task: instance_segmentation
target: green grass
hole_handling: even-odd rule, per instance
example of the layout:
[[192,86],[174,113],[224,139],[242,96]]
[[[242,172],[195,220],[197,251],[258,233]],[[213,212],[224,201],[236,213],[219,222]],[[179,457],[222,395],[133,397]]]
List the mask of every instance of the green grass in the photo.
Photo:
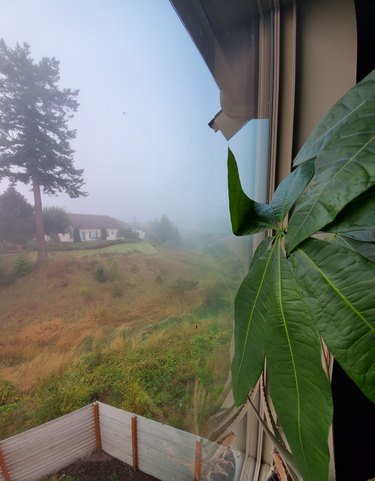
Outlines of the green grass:
[[110,254],[115,255],[128,255],[137,253],[154,254],[158,251],[150,244],[145,242],[135,242],[133,243],[128,243],[118,244],[101,248],[91,249],[81,249],[77,250],[65,251],[60,254],[66,255],[66,254],[78,257],[89,256],[106,255]]
[[[14,283],[0,289],[0,378],[6,382],[3,386],[3,404],[0,408],[0,433],[5,437],[76,409],[97,399],[187,430],[206,429],[208,417],[218,409],[229,368],[229,347],[232,329],[232,310],[233,296],[240,282],[236,262],[223,250],[223,257],[202,251],[173,251],[161,248],[157,250],[145,243],[115,245],[99,250],[73,251],[51,255],[48,264],[16,278]],[[204,401],[196,402],[197,384],[204,390]],[[7,268],[12,270],[16,257],[6,259]],[[24,261],[18,261],[19,266],[24,267]]]

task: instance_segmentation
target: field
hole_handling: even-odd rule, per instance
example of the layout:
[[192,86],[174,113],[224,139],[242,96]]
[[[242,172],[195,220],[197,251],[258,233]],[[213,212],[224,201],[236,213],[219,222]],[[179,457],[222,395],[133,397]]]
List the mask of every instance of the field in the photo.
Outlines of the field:
[[225,244],[211,242],[209,246],[188,250],[173,250],[142,243],[117,245],[95,250],[83,250],[51,254],[48,264],[36,269],[29,254],[3,255],[0,262],[0,439],[71,411],[95,400],[99,400],[186,430],[205,434],[211,427],[209,419],[218,409],[226,394],[225,387],[229,370],[229,355],[232,330],[232,312],[233,296],[240,282],[239,265],[234,254]]

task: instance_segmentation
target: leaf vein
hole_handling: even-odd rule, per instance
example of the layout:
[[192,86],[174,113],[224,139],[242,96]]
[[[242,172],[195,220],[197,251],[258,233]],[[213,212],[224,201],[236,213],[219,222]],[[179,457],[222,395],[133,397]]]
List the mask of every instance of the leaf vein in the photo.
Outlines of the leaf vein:
[[246,350],[246,346],[248,341],[250,331],[250,327],[252,322],[255,309],[263,286],[270,261],[272,257],[272,251],[270,251],[270,254],[267,260],[265,268],[259,285],[249,317],[244,344],[244,346],[241,357],[237,374],[235,381],[235,386],[238,387],[239,379],[244,360]]
[[367,141],[355,154],[351,156],[343,166],[331,177],[323,184],[321,190],[317,193],[316,198],[304,219],[300,224],[295,233],[292,237],[290,243],[291,244],[301,229],[307,221],[313,209],[319,200],[322,193],[327,187],[337,176],[343,170],[352,162],[353,162],[358,155],[369,145],[375,140],[375,134],[374,136]]
[[319,267],[307,254],[301,248],[300,251],[317,271],[324,279],[327,283],[342,300],[346,306],[350,308],[359,319],[375,334],[375,329],[356,307],[353,305],[341,291]]
[[278,257],[278,298],[280,310],[281,315],[287,340],[291,359],[292,363],[297,397],[297,421],[298,435],[300,444],[304,458],[306,459],[305,455],[303,442],[302,438],[301,421],[300,391],[299,386],[299,382],[295,360],[294,352],[292,346],[283,305],[282,298],[282,290],[281,267],[281,246],[279,242]]

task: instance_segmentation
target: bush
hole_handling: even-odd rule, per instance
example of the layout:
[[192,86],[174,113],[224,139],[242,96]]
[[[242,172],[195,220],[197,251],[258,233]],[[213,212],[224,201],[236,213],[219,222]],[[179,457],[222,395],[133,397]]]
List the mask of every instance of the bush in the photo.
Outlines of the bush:
[[14,274],[18,277],[26,276],[28,274],[33,270],[33,264],[27,256],[23,255],[19,255],[16,259],[14,266],[13,265]]
[[95,280],[98,282],[103,283],[107,282],[110,278],[110,275],[107,269],[103,266],[100,265],[96,267],[94,277],[95,275]]

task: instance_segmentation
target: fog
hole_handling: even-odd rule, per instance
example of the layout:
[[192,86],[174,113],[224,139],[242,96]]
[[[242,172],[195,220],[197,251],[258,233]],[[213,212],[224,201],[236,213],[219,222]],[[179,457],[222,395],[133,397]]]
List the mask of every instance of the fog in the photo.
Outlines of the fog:
[[[42,56],[55,57],[60,61],[61,87],[81,90],[78,98],[80,106],[70,126],[77,129],[77,137],[72,144],[75,150],[75,167],[84,169],[87,197],[71,200],[67,195],[51,196],[43,195],[43,206],[59,206],[73,213],[105,214],[126,221],[146,222],[165,214],[181,228],[212,230],[228,230],[229,226],[226,174],[227,143],[220,133],[214,133],[207,125],[220,108],[218,87],[169,2],[165,0],[108,0],[104,1],[72,0],[2,0],[0,23],[0,32],[8,46],[13,48],[17,42],[30,44],[33,58],[38,61]],[[17,189],[32,203],[32,196],[28,187],[17,185]],[[0,193],[6,189],[7,183],[4,179],[0,184]]]

